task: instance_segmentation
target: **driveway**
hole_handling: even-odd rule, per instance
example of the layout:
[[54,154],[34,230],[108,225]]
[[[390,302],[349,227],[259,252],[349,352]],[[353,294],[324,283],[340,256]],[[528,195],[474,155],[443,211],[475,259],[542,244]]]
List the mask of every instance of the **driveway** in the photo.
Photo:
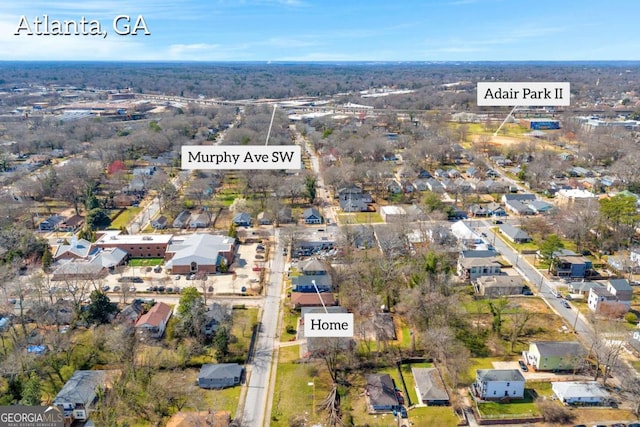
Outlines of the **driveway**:
[[578,375],[574,375],[570,373],[537,372],[530,371],[522,372],[517,361],[495,361],[491,363],[495,369],[511,369],[520,370],[526,380],[549,381],[577,381],[592,380],[593,378],[589,376]]

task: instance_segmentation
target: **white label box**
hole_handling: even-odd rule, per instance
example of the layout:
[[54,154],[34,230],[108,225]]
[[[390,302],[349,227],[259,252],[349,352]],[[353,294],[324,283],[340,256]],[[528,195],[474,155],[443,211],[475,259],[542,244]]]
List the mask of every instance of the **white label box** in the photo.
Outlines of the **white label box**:
[[221,145],[217,146],[194,146],[186,145],[181,147],[181,169],[247,170],[265,170],[302,169],[301,147],[297,145],[280,145],[276,146],[256,145],[228,146]]
[[353,313],[307,313],[304,318],[304,333],[305,337],[354,337],[354,317]]
[[477,106],[570,106],[570,82],[478,82],[477,87]]

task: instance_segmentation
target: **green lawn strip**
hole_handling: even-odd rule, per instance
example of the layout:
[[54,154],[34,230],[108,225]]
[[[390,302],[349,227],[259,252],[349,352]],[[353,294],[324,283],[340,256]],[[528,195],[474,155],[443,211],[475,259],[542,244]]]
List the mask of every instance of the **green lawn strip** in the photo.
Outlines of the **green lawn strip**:
[[129,207],[114,219],[112,221],[109,228],[115,229],[119,229],[122,227],[126,227],[135,217],[142,209],[141,207]]
[[382,218],[378,212],[358,212],[356,213],[344,213],[338,214],[338,220],[340,224],[361,224],[376,223],[380,223],[384,222]]
[[458,417],[454,414],[453,409],[449,406],[429,406],[427,407],[421,407],[410,409],[408,413],[410,421],[416,426],[452,427],[457,426],[459,421]]
[[551,382],[545,381],[526,381],[527,388],[534,390],[538,396],[543,396],[550,397],[554,395]]
[[539,414],[536,406],[529,390],[525,390],[525,399],[514,400],[509,403],[489,402],[478,403],[478,408],[483,418],[496,418],[521,417],[526,417],[535,416]]
[[139,267],[156,266],[160,265],[164,262],[164,258],[133,258],[129,260],[129,266],[134,267]]
[[246,359],[253,331],[253,328],[257,323],[258,308],[249,308],[247,309],[234,309],[232,315],[232,322],[231,335],[236,339],[232,339],[229,348],[229,352],[236,358]]
[[300,345],[294,345],[292,346],[280,347],[279,352],[279,359],[281,363],[294,362],[300,358]]
[[[312,378],[309,373],[312,367],[321,367],[316,363],[305,364],[301,363],[282,362],[278,364],[278,368],[271,415],[271,427],[289,427],[289,419],[295,415],[306,415],[311,425],[322,421],[322,415],[314,414],[312,409],[314,400],[317,408],[328,392],[328,377],[323,376]],[[315,383],[315,393],[313,387],[312,383]]]
[[[283,321],[281,335],[281,342],[285,342],[295,340],[296,336],[297,325],[299,316],[299,313],[291,309],[285,308],[283,312]],[[294,332],[290,333],[286,332],[289,326]]]

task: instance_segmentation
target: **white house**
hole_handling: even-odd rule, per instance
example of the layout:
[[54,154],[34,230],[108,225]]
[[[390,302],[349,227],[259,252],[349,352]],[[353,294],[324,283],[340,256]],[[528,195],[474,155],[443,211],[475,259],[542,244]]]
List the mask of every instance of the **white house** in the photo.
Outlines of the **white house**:
[[565,404],[570,405],[580,404],[581,405],[602,405],[608,402],[610,397],[609,393],[603,389],[601,385],[595,381],[573,382],[552,382],[552,390],[558,399]]
[[507,369],[503,370],[495,369],[484,369],[482,370],[477,370],[476,377],[476,381],[474,384],[474,390],[478,398],[485,400],[498,400],[506,398],[513,399],[520,399],[524,398],[525,379],[520,370],[514,369]]
[[615,304],[617,301],[616,297],[610,292],[606,289],[602,287],[594,287],[589,290],[589,292],[587,301],[589,309],[596,314],[601,308],[603,304]]

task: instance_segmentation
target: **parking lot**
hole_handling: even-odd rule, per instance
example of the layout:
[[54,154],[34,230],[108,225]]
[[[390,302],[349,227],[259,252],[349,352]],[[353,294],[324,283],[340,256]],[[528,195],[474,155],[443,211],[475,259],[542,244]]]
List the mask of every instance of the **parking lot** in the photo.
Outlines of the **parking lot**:
[[195,286],[202,292],[206,292],[211,295],[249,294],[254,295],[260,292],[260,281],[261,269],[268,267],[269,263],[266,259],[267,247],[259,251],[257,243],[239,245],[235,260],[231,267],[232,274],[214,274],[203,276],[195,275],[195,280],[190,280],[192,275],[176,275],[168,273],[163,268],[159,270],[151,267],[125,267],[116,273],[108,275],[103,281],[105,286],[109,286],[108,293],[121,293],[123,289],[130,294],[150,293],[179,293],[184,287]]

